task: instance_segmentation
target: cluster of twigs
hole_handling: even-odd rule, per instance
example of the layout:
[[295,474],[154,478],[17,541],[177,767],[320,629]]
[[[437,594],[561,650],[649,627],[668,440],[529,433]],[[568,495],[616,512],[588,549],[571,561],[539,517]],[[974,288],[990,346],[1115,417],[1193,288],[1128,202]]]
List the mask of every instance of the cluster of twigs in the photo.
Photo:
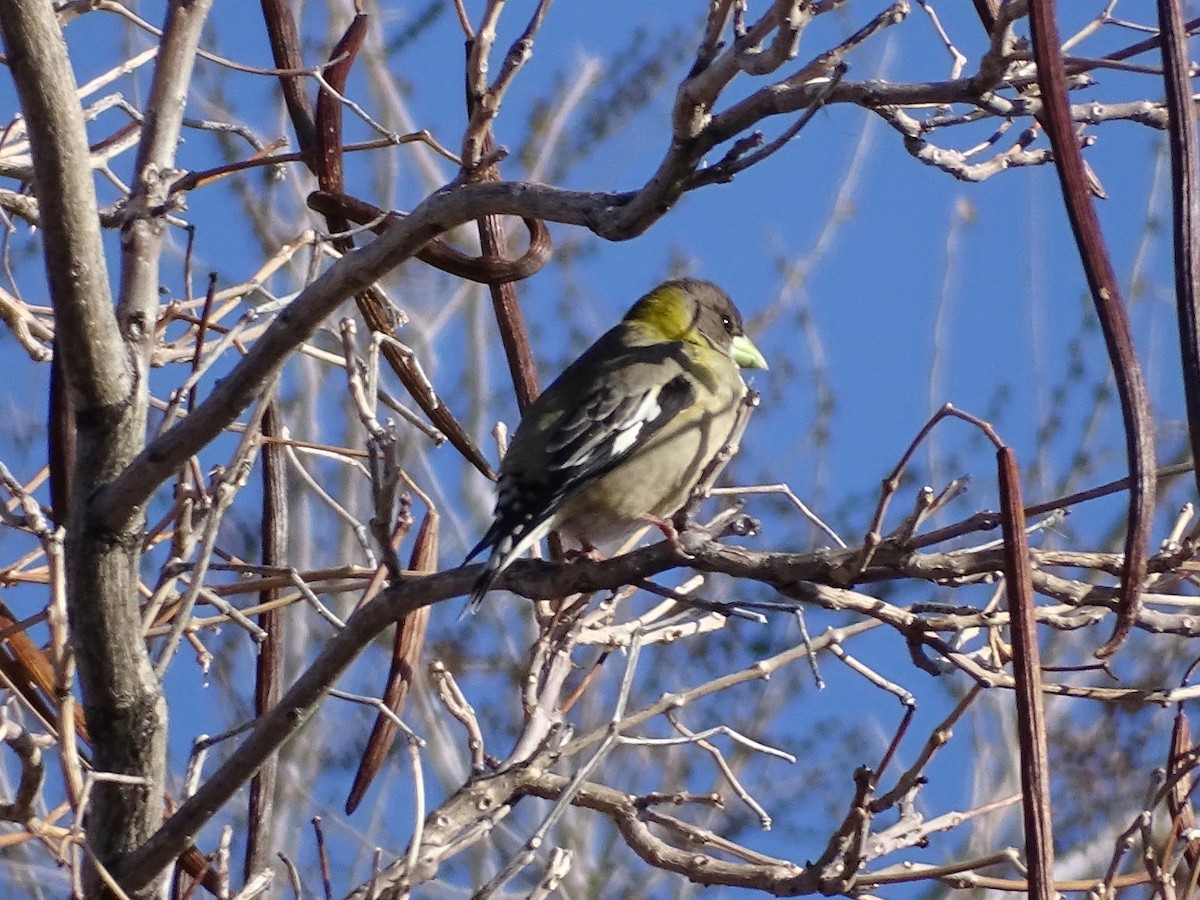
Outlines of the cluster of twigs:
[[[24,543],[0,562],[0,584],[37,590],[37,609],[23,616],[0,604],[0,676],[13,699],[0,724],[21,776],[0,817],[15,824],[1,845],[35,845],[70,868],[76,891],[148,896],[172,862],[187,876],[177,889],[233,895],[230,828],[208,857],[192,842],[248,783],[251,787],[240,898],[267,891],[276,836],[277,753],[330,694],[370,705],[378,716],[347,805],[359,803],[400,735],[414,784],[411,840],[396,860],[381,859],[355,896],[400,896],[443,874],[452,859],[487,838],[525,797],[551,801],[538,824],[476,894],[495,896],[525,868],[540,866],[531,894],[551,893],[579,863],[565,846],[545,852],[561,819],[575,808],[604,817],[646,863],[698,883],[849,896],[907,881],[1030,892],[1031,896],[1149,884],[1168,897],[1181,864],[1197,879],[1187,788],[1195,758],[1180,710],[1165,775],[1103,870],[1087,881],[1054,883],[1044,695],[1147,706],[1182,703],[1200,691],[1188,683],[1131,688],[1042,675],[1036,634],[1115,623],[1097,656],[1111,657],[1130,634],[1200,635],[1192,594],[1196,532],[1187,508],[1158,552],[1148,552],[1156,476],[1150,417],[1125,313],[1090,204],[1100,185],[1079,155],[1097,125],[1121,119],[1170,130],[1175,165],[1178,295],[1193,448],[1200,451],[1200,349],[1196,349],[1194,139],[1186,24],[1178,0],[1160,0],[1160,24],[1148,37],[1093,59],[1063,53],[1099,31],[1125,28],[1110,4],[1077,35],[1061,40],[1050,0],[975,3],[987,47],[973,66],[923,2],[952,62],[947,80],[905,84],[857,78],[847,59],[910,15],[906,0],[866,15],[852,34],[797,62],[806,28],[850,3],[776,0],[756,19],[739,0],[710,2],[692,65],[675,92],[668,148],[640,188],[596,194],[503,179],[506,151],[493,134],[497,113],[531,54],[550,3],[542,1],[494,68],[502,0],[490,0],[478,16],[455,3],[466,44],[466,126],[455,150],[426,131],[393,132],[346,94],[370,24],[361,8],[320,65],[307,60],[289,4],[263,0],[275,68],[253,69],[198,48],[208,3],[174,3],[161,31],[112,0],[64,3],[59,8],[2,0],[0,34],[24,110],[0,134],[0,195],[9,237],[17,219],[45,230],[51,303],[31,303],[11,278],[0,289],[0,316],[31,361],[52,364],[47,467],[23,481],[0,464],[3,528]],[[437,568],[443,517],[431,488],[400,464],[399,428],[451,445],[471,467],[491,476],[489,460],[426,372],[420,351],[394,337],[401,317],[385,286],[388,271],[409,258],[488,287],[520,407],[537,395],[538,377],[514,282],[536,273],[551,257],[546,221],[578,225],[613,241],[639,236],[683,195],[765,163],[830,104],[857,104],[889,124],[915,158],[970,181],[1019,165],[1056,164],[1110,352],[1128,435],[1129,481],[1026,508],[1016,458],[988,422],[947,407],[931,420],[887,481],[864,537],[831,549],[808,553],[746,549],[720,540],[755,528],[736,508],[686,532],[681,546],[656,544],[604,561],[520,561],[499,584],[534,601],[535,636],[518,685],[522,714],[511,751],[497,755],[449,663],[429,663],[440,719],[461,724],[470,771],[447,796],[426,802],[425,741],[402,717],[421,659],[430,606],[468,591],[475,571]],[[693,820],[687,813],[722,809],[729,794],[765,828],[772,824],[768,805],[745,784],[743,755],[793,760],[787,751],[723,722],[689,727],[682,709],[827,653],[906,710],[883,758],[854,772],[844,817],[829,828],[823,853],[812,863],[769,856]],[[182,298],[160,299],[158,273],[167,227],[188,227],[186,207],[222,178],[266,166],[305,167],[317,189],[307,200],[325,227],[301,230],[239,284],[192,297],[190,240]],[[258,651],[252,716],[241,728],[198,742],[182,787],[168,791],[164,680],[185,642],[207,670],[210,634],[235,625]],[[990,687],[1016,694],[1022,790],[927,818],[920,810],[926,776],[953,728]],[[805,606],[852,614],[850,623],[648,703],[635,698],[646,648],[712,636],[735,619],[798,615]],[[943,418],[968,420],[996,446],[1001,508],[930,532],[921,527],[958,494],[958,484],[919,492],[912,511],[888,534],[885,515],[916,445]],[[285,153],[232,122],[182,117],[195,57],[280,84],[298,149]],[[299,441],[274,389],[284,363],[297,354],[340,369],[368,451]],[[457,166],[457,176],[404,215],[346,193],[345,154],[401,145],[424,146]],[[972,684],[901,772],[897,760],[917,699],[853,649],[860,636],[883,627],[902,637],[918,670],[964,676]],[[81,15],[117,15],[159,42],[71,92],[68,61],[53,48],[60,26]],[[1030,549],[1027,537],[1096,493],[1125,490],[1131,499],[1124,554]],[[295,568],[288,557],[287,478],[298,478],[356,538],[356,562],[318,571]],[[698,749],[715,760],[723,792],[629,791],[605,764],[627,747]],[[1024,810],[1025,842],[937,866],[910,856],[931,837],[1017,803]],[[1100,68],[1167,80],[1166,98],[1070,104],[1068,88]],[[184,174],[174,164],[181,128],[236,134],[252,147],[247,159]],[[354,658],[394,623],[392,663],[381,700],[333,689]],[[893,603],[873,594],[882,584],[996,585],[986,606]],[[286,688],[284,635],[304,609],[326,622],[332,637]],[[220,539],[230,511],[261,502],[261,558],[240,559]],[[311,474],[317,460],[357,472],[372,490],[369,520]],[[576,734],[572,713],[619,662],[622,672],[603,721]],[[324,320],[351,296],[369,337],[344,317],[336,351],[313,337]],[[109,298],[100,228],[121,228],[119,295]],[[120,78],[153,64],[151,93],[141,109],[110,89]],[[770,599],[710,599],[711,573],[730,576]],[[933,142],[980,123],[995,123],[989,139],[961,151]],[[373,142],[344,145],[342,117],[348,109],[380,134]],[[116,132],[86,142],[85,124],[114,109],[130,120]],[[287,267],[305,268],[299,291],[276,297],[267,285]],[[474,221],[480,255],[463,254],[445,235]],[[502,215],[523,219],[529,247],[512,255]],[[151,368],[185,368],[165,397],[151,391]],[[232,434],[226,462],[205,472],[199,455]],[[683,566],[701,574],[675,589],[651,580]],[[61,760],[61,787],[44,789],[46,749]],[[94,177],[107,179],[121,199],[97,206]],[[327,597],[349,592],[358,603],[343,621]],[[205,773],[208,749],[227,739],[237,746]],[[1141,838],[1141,869],[1125,872],[1123,850]],[[1001,540],[962,547],[967,535],[1001,526]],[[257,465],[264,473],[260,501],[245,490]],[[779,116],[791,117],[770,140],[757,130]],[[634,594],[660,598],[649,610],[633,611]],[[142,521],[155,498],[167,501],[157,521]],[[726,102],[729,87],[753,79],[754,88]],[[1158,49],[1164,68],[1131,61]],[[1153,835],[1164,817],[1173,829],[1165,845]],[[44,623],[50,640],[44,649],[29,634]],[[136,152],[130,184],[116,172]],[[77,665],[86,716],[73,699]]]

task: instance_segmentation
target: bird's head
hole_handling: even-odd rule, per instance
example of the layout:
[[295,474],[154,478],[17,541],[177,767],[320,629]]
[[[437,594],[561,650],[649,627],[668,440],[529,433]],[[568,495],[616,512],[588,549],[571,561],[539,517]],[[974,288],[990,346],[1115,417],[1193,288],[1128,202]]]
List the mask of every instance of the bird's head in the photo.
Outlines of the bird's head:
[[680,279],[665,282],[652,290],[637,301],[625,315],[625,320],[649,329],[663,340],[684,341],[709,346],[727,355],[741,368],[767,369],[768,365],[762,354],[744,332],[741,314],[727,294],[714,283],[695,279]]

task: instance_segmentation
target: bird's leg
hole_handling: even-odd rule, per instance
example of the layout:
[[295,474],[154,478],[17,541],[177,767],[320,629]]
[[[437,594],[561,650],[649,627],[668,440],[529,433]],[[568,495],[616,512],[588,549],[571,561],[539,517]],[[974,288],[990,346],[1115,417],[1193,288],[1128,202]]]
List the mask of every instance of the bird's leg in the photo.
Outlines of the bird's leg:
[[643,520],[657,527],[662,533],[667,541],[674,547],[678,546],[679,531],[673,521],[650,514],[644,514],[642,517]]
[[586,539],[577,537],[576,539],[580,544],[580,548],[572,548],[565,550],[563,556],[565,561],[573,561],[581,558],[585,558],[594,561],[602,561],[606,558],[603,553],[599,550]]
[[678,554],[689,559],[693,556],[680,544],[680,534],[688,529],[688,523],[686,513],[677,514],[674,521],[649,514],[643,514],[642,519],[655,526],[662,532],[666,541]]

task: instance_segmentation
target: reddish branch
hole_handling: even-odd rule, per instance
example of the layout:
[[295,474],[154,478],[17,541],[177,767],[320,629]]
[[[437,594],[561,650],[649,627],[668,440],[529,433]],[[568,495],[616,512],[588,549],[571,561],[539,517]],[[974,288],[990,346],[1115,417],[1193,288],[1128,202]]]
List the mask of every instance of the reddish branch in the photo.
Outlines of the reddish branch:
[[1131,481],[1123,579],[1117,620],[1112,636],[1095,654],[1103,659],[1120,649],[1134,624],[1144,579],[1156,491],[1153,426],[1145,384],[1133,344],[1130,325],[1091,196],[1089,181],[1072,121],[1053,0],[1030,0],[1031,29],[1047,134],[1051,142],[1065,204],[1106,343],[1117,386],[1125,425],[1127,457]]

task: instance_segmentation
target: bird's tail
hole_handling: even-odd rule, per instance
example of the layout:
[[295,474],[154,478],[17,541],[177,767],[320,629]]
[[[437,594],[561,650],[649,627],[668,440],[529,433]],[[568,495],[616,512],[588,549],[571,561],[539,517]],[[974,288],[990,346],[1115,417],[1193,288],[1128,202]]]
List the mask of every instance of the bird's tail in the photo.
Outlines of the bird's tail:
[[485,596],[492,588],[499,577],[515,559],[525,553],[551,530],[552,522],[548,518],[531,527],[525,527],[516,535],[510,530],[502,529],[495,525],[467,557],[464,564],[486,548],[491,547],[491,553],[469,596],[469,602],[459,619],[477,612]]
[[493,550],[486,563],[482,572],[477,579],[470,595],[468,604],[460,615],[460,619],[468,614],[472,615],[478,612],[483,600],[507,565],[511,558],[506,559],[506,555],[498,545]]
[[459,615],[460,622],[466,615],[476,613],[484,597],[488,593],[505,566],[504,553],[501,546],[506,543],[511,550],[512,538],[507,538],[499,528],[497,522],[493,525],[476,546],[472,549],[464,560],[464,566],[484,550],[490,548],[491,552],[471,591],[468,604]]

